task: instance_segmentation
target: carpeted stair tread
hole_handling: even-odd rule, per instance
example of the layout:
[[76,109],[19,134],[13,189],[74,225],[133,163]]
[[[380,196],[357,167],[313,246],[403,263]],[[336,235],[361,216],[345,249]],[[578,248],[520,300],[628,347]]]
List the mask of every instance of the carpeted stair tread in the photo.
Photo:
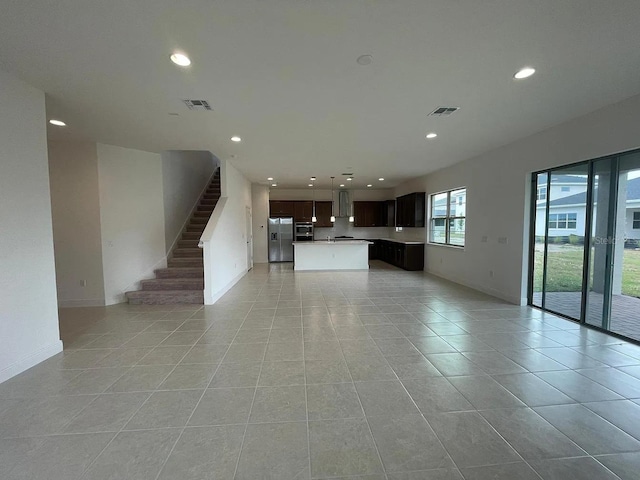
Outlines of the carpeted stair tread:
[[174,257],[167,261],[169,267],[203,267],[203,262],[202,258],[184,257]]
[[145,280],[141,281],[142,289],[144,291],[155,291],[166,290],[170,291],[175,290],[204,290],[204,282],[203,278],[157,278],[155,279]]
[[183,258],[187,257],[194,258],[201,258],[203,255],[203,250],[196,246],[192,248],[178,248],[174,249],[173,254],[174,258],[177,257]]
[[156,269],[154,273],[155,273],[157,278],[204,278],[204,270],[202,266],[198,267],[172,267],[160,269]]
[[204,304],[204,295],[202,290],[164,290],[156,291],[150,290],[148,291],[137,291],[127,292],[126,295],[130,304]]

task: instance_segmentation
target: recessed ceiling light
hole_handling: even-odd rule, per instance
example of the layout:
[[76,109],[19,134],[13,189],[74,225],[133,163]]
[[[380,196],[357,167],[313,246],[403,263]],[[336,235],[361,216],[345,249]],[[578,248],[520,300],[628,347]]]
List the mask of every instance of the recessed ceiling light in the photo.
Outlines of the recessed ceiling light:
[[342,187],[346,186],[343,184],[338,185],[341,187]]
[[429,132],[426,136],[427,139],[432,139],[438,136],[437,135],[437,134],[432,132],[430,134]]
[[347,181],[352,181],[353,180],[350,176],[349,178],[348,176]]
[[274,180],[273,177],[268,177],[267,180],[269,181],[273,181]]
[[307,185],[310,187],[313,187],[313,184],[311,183]]
[[535,69],[531,67],[524,67],[515,74],[514,77],[516,79],[523,79],[527,78],[531,76],[535,73]]
[[231,139],[231,141],[236,142],[241,142],[241,137],[237,136],[232,136]]
[[311,181],[315,181],[316,179],[316,177],[314,176],[310,178]]
[[382,178],[379,178],[379,181],[384,181],[384,178],[380,177]]
[[364,55],[362,55],[357,58],[357,63],[361,65],[367,65],[371,64],[373,59],[372,55],[366,54]]
[[372,187],[372,184],[367,184],[367,187]]
[[170,57],[171,61],[176,64],[183,67],[189,66],[191,64],[191,60],[185,55],[181,53],[173,53]]
[[52,119],[49,122],[50,124],[58,126],[66,126],[66,123],[60,120]]
[[274,183],[270,185],[273,187],[277,187],[277,185],[278,184]]

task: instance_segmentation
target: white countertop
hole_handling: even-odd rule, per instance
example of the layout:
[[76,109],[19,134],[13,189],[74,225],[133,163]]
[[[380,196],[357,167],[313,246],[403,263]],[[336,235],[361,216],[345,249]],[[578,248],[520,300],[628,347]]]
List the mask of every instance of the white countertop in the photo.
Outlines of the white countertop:
[[394,239],[386,238],[382,238],[378,240],[381,240],[386,241],[403,244],[410,245],[423,245],[426,243],[423,241],[406,241]]
[[294,245],[332,245],[330,246],[339,245],[363,245],[373,243],[369,241],[363,240],[342,240],[334,241],[333,239],[330,241],[324,240],[320,240],[297,242],[293,242]]

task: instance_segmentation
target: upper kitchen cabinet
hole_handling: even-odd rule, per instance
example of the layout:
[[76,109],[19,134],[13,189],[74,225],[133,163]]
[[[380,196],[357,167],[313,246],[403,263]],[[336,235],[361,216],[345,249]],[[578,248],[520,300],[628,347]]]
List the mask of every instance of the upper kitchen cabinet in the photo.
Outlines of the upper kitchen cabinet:
[[388,200],[384,202],[383,211],[383,215],[382,213],[384,223],[383,226],[393,227],[395,224],[396,200]]
[[386,208],[386,202],[372,201],[353,201],[354,217],[354,227],[376,227],[385,226],[387,209]]
[[313,201],[294,201],[294,218],[295,222],[300,223],[309,223],[312,221],[313,209]]
[[269,200],[270,208],[270,217],[294,217],[295,213],[295,202],[289,201]]
[[426,196],[425,192],[415,192],[410,194],[399,197],[396,200],[396,206],[395,225],[401,227],[425,227],[425,206]]
[[317,221],[314,225],[314,227],[333,227],[333,224],[330,220],[332,208],[332,201],[316,201],[315,206]]

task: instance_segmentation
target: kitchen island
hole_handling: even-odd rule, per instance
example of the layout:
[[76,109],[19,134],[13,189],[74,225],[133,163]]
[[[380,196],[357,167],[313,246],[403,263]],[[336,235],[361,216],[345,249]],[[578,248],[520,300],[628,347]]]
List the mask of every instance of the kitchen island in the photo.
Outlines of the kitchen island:
[[369,244],[373,242],[362,240],[347,240],[345,241],[317,241],[293,242],[294,248],[294,270],[298,271],[337,270],[369,270]]

